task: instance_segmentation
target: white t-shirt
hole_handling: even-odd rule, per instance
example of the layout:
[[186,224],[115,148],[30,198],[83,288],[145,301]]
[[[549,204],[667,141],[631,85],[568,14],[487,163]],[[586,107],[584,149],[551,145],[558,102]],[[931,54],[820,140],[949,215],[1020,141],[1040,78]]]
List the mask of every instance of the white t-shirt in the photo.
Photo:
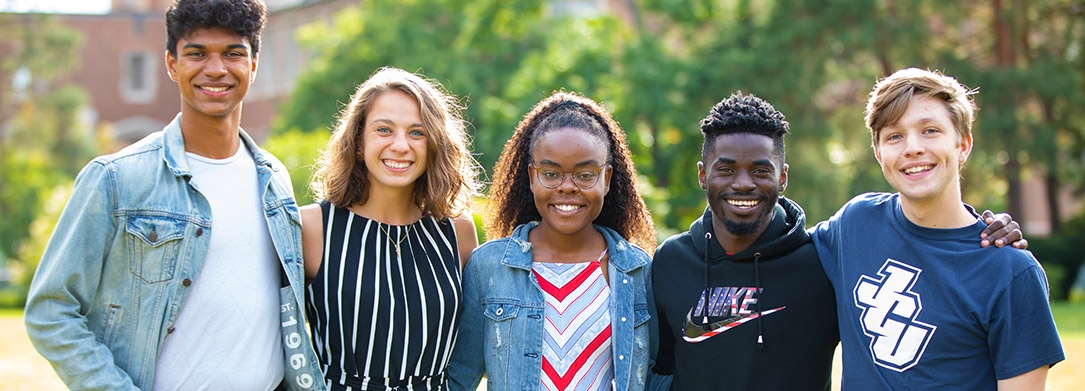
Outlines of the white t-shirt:
[[202,269],[189,287],[190,291],[174,325],[174,331],[166,337],[156,364],[154,390],[271,390],[278,386],[284,375],[283,353],[280,336],[278,291],[280,279],[280,264],[274,249],[261,202],[254,159],[248,149],[242,145],[233,157],[217,160],[186,153],[192,176],[191,180],[211,204],[212,216],[208,254]]

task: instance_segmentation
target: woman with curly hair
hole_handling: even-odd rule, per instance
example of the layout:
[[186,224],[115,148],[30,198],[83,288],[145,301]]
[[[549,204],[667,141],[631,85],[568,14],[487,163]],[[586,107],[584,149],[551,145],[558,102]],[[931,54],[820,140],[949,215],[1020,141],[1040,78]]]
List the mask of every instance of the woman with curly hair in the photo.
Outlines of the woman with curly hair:
[[304,263],[308,285],[307,305],[314,346],[320,359],[326,385],[330,390],[446,389],[445,370],[456,333],[461,292],[461,269],[478,243],[468,202],[477,192],[477,164],[470,155],[460,105],[436,83],[400,69],[382,68],[356,89],[321,157],[311,186],[320,202],[302,208]]
[[598,103],[577,94],[558,92],[538,103],[522,120],[506,145],[495,168],[486,223],[490,241],[476,249],[463,274],[464,298],[460,332],[449,368],[451,390],[474,390],[485,372],[490,391],[530,389],[568,390],[643,390],[650,359],[649,342],[655,338],[654,322],[648,322],[655,307],[650,296],[650,255],[639,246],[655,247],[655,233],[650,213],[638,192],[635,173],[623,131]]

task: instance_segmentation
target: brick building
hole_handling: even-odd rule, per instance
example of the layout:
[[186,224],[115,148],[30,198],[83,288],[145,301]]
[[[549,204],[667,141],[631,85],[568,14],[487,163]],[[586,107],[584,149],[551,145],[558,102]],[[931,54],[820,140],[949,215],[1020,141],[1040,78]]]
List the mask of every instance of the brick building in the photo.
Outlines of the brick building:
[[[63,24],[80,31],[85,36],[80,51],[80,68],[70,76],[72,82],[84,88],[90,97],[88,118],[99,128],[109,130],[120,147],[160,129],[180,111],[180,97],[175,83],[168,77],[164,63],[166,34],[164,26],[164,12],[173,0],[112,0],[112,11],[102,15],[62,15]],[[358,4],[358,0],[267,0],[269,20],[262,37],[257,76],[244,103],[242,125],[257,141],[266,137],[277,105],[285,100],[293,90],[296,78],[308,62],[308,57],[295,40],[295,31],[303,25],[316,21],[330,21],[336,11]]]

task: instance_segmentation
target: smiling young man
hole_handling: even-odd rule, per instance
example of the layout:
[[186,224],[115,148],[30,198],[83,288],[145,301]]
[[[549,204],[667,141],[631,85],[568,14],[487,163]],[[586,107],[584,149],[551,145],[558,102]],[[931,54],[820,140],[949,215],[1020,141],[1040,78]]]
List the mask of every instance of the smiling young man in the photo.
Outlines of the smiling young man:
[[165,64],[171,79],[177,82],[182,101],[180,114],[166,127],[117,153],[93,159],[77,177],[73,194],[59,220],[32,283],[25,312],[27,330],[34,345],[71,389],[152,389],[159,390],[226,389],[267,390],[320,388],[311,342],[305,333],[300,221],[287,171],[279,161],[258,147],[240,127],[242,101],[256,73],[260,37],[267,13],[261,0],[178,0],[166,11],[167,45]]
[[934,72],[910,68],[896,72],[875,85],[867,105],[866,123],[871,133],[875,155],[885,177],[898,193],[869,193],[855,197],[827,222],[820,223],[812,233],[823,265],[837,293],[837,304],[844,358],[842,388],[870,390],[953,389],[1043,390],[1048,368],[1065,358],[1048,303],[1047,281],[1043,270],[1031,253],[1016,249],[997,250],[975,246],[975,239],[986,226],[971,207],[962,201],[959,172],[972,150],[974,109],[970,91],[953,78]]
[[[761,390],[830,390],[833,351],[839,341],[836,296],[809,235],[805,229],[805,214],[799,205],[781,195],[787,184],[788,169],[783,138],[790,130],[784,116],[770,104],[752,95],[734,94],[715,105],[700,125],[704,138],[702,159],[698,164],[698,180],[709,202],[703,216],[691,224],[690,230],[666,239],[653,256],[653,283],[660,330],[659,351],[649,390],[695,390],[718,389]],[[999,247],[1006,243],[1025,246],[1009,215],[983,215],[991,223],[985,240]],[[980,234],[975,233],[969,244],[978,249]],[[867,227],[866,221],[854,226]]]
[[789,132],[784,116],[766,101],[751,95],[735,94],[717,103],[700,125],[704,138],[702,159],[698,164],[698,180],[709,202],[703,216],[691,224],[690,230],[665,240],[653,257],[653,283],[660,327],[659,352],[654,374],[651,389],[666,389],[670,379],[670,390],[829,390],[833,352],[839,340],[832,288],[822,269],[805,226],[805,214],[797,204],[781,196],[788,182],[783,136]]

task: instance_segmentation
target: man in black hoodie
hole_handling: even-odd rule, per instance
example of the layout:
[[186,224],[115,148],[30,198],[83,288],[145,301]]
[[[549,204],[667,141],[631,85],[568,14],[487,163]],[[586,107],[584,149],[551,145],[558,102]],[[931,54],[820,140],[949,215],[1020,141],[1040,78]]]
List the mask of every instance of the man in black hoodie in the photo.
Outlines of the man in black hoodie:
[[[700,185],[706,193],[708,205],[702,217],[692,223],[689,231],[668,238],[655,252],[653,263],[653,285],[659,325],[659,353],[648,388],[652,390],[830,390],[832,358],[839,339],[834,292],[805,227],[805,213],[798,204],[781,196],[788,182],[783,136],[789,132],[784,115],[759,97],[737,93],[716,104],[700,126],[705,139],[697,173]],[[1015,248],[1028,246],[1018,229],[1005,213],[996,217],[985,211],[983,218],[990,223],[984,242],[997,244],[1014,243]]]
[[[788,185],[783,136],[789,132],[784,116],[759,97],[736,94],[718,103],[700,125],[705,138],[698,174],[699,183],[706,192],[709,205],[703,216],[691,224],[690,231],[668,238],[654,254],[653,284],[660,325],[659,357],[653,372],[673,376],[672,390],[816,390],[829,390],[832,358],[839,339],[833,290],[822,268],[805,225],[805,214],[799,205],[780,195]],[[665,376],[663,384],[652,384],[665,390]]]

